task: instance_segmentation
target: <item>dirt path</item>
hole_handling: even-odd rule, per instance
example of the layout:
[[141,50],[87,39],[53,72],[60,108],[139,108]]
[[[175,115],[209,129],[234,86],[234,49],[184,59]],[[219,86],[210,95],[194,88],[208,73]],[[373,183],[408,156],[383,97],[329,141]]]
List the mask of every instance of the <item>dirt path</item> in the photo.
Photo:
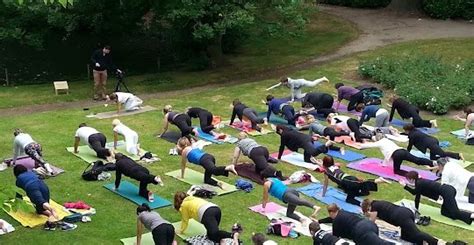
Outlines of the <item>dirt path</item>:
[[[326,5],[319,5],[320,8],[323,12],[343,18],[354,23],[361,31],[360,36],[355,40],[345,45],[332,53],[316,57],[294,65],[266,71],[241,77],[230,81],[220,81],[216,83],[194,88],[179,91],[181,93],[201,91],[214,87],[225,86],[246,82],[258,81],[264,79],[277,77],[303,69],[333,61],[350,55],[359,52],[375,49],[387,45],[402,42],[416,40],[463,37],[474,37],[474,26],[472,22],[463,21],[441,20],[430,19],[417,13],[402,15],[393,12],[382,10],[356,9]],[[89,107],[102,104],[88,100],[73,102],[66,102],[4,109],[0,109],[0,117],[8,117],[14,115],[21,115],[61,109],[67,109]],[[177,91],[170,91],[153,94],[141,95],[143,99],[152,98],[162,98],[175,95]]]

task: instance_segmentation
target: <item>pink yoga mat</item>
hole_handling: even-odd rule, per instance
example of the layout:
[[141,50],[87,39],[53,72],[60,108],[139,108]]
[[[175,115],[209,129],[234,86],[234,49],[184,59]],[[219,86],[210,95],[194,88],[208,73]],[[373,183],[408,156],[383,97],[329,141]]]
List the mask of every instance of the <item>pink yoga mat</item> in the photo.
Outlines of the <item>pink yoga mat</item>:
[[245,132],[249,132],[254,130],[253,128],[252,130],[251,123],[243,122],[235,122],[231,125],[230,126],[234,128]]
[[267,213],[274,213],[282,209],[284,209],[284,207],[280,205],[273,202],[269,202],[268,204],[267,202],[265,209],[263,209],[261,204],[259,204],[248,208],[254,212],[264,215]]
[[[397,181],[401,179],[405,179],[405,177],[398,175],[394,174],[393,170],[393,166],[382,166],[382,159],[372,158],[368,158],[355,162],[353,162],[347,165],[348,168],[375,175],[385,178]],[[431,180],[436,180],[439,178],[435,174],[431,172],[426,170],[422,170],[402,165],[401,169],[407,171],[415,171],[419,173],[420,177]]]

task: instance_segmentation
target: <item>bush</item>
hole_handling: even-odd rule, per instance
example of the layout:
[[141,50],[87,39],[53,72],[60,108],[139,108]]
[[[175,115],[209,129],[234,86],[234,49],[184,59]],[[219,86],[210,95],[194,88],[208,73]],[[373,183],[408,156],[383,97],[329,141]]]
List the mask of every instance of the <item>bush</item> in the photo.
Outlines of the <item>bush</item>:
[[422,5],[425,12],[429,15],[434,18],[444,19],[453,18],[462,18],[470,20],[474,17],[474,1],[470,0],[423,0]]
[[391,1],[392,0],[323,0],[320,2],[328,4],[345,6],[357,8],[382,8],[387,6]]
[[463,64],[449,64],[442,61],[441,57],[430,56],[426,56],[418,54],[412,54],[406,57],[383,57],[365,61],[361,63],[358,70],[360,75],[366,78],[370,78],[386,87],[393,89],[400,95],[418,107],[431,111],[437,114],[445,114],[451,108],[460,108],[469,105],[474,99],[474,83],[470,82],[474,74],[474,61],[470,61]]

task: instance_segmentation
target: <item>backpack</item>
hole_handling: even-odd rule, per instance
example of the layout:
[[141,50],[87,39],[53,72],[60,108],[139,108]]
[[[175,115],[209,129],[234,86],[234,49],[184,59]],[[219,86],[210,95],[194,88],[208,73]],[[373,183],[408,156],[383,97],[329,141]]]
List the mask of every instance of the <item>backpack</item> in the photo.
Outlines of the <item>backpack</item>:
[[366,105],[380,105],[381,103],[381,99],[384,96],[383,91],[375,87],[366,87],[368,88],[363,88],[362,91],[364,96],[363,103]]
[[[103,172],[106,166],[101,160],[94,162],[94,163],[87,166],[84,170],[82,174],[82,178],[87,181],[94,181],[98,180],[98,176]],[[88,168],[92,167],[91,168],[91,169]]]

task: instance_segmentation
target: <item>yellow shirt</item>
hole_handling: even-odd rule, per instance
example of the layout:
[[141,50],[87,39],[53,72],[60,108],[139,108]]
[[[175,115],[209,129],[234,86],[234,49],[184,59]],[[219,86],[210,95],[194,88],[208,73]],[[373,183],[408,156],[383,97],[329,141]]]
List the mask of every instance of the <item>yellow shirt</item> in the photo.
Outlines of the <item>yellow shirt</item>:
[[209,204],[209,202],[203,199],[197,197],[189,196],[183,200],[183,202],[179,210],[182,216],[181,231],[180,233],[184,233],[188,226],[188,223],[189,219],[194,219],[198,221],[199,221],[199,209],[204,205]]

